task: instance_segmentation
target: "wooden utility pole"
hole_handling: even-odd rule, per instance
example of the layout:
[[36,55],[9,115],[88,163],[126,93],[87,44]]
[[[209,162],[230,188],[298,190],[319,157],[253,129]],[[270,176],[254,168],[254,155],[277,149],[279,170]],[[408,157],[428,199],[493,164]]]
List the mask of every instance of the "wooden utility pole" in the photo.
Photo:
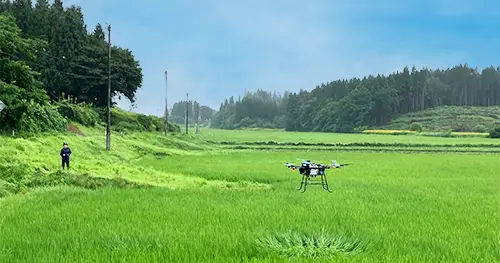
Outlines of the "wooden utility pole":
[[110,150],[110,130],[111,122],[110,124],[111,98],[111,27],[112,26],[108,25],[108,81],[107,102],[107,117],[106,138],[106,150]]
[[187,92],[186,103],[186,111],[185,126],[185,131],[187,135],[188,133],[188,118],[189,114],[188,110],[189,102],[188,98],[188,94]]
[[167,97],[167,81],[168,83],[167,71],[165,71],[165,115],[164,132],[166,136],[168,132],[168,114]]
[[196,133],[199,134],[200,130],[199,124],[200,116],[200,106],[198,102],[196,104]]

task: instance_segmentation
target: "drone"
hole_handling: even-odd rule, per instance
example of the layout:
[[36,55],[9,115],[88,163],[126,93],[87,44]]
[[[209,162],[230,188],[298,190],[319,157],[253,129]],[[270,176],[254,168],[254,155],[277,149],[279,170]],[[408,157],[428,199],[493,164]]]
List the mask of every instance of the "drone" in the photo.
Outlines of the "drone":
[[[329,165],[321,164],[312,162],[309,160],[304,160],[301,165],[297,165],[289,163],[285,163],[286,167],[292,170],[292,172],[298,169],[300,174],[302,175],[302,179],[300,187],[297,190],[303,189],[302,193],[306,191],[307,184],[313,185],[317,185],[321,184],[323,189],[329,192],[333,192],[329,188],[328,183],[326,178],[326,174],[325,169],[331,169],[342,168],[352,164],[340,164],[336,162],[338,161],[333,160],[333,163]],[[318,176],[321,178],[321,183],[317,182],[310,182],[312,177],[314,178]]]

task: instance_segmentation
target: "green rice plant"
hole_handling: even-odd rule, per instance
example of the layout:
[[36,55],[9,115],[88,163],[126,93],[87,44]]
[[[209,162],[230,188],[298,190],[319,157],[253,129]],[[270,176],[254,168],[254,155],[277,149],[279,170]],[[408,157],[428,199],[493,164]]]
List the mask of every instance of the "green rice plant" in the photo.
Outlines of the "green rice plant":
[[[204,134],[196,135],[142,133],[112,134],[111,152],[104,149],[104,133],[102,127],[91,128],[75,125],[82,134],[56,134],[23,138],[0,137],[0,201],[0,258],[6,262],[305,262],[498,262],[500,196],[498,155],[456,154],[451,152],[461,143],[466,148],[488,151],[493,140],[482,138],[436,138],[417,136],[392,136],[364,137],[329,134],[266,132]],[[332,194],[311,185],[304,194],[297,191],[301,177],[284,166],[286,162],[299,163],[301,158],[329,164],[332,160],[354,164],[343,169],[326,170]],[[62,141],[68,141],[74,153],[71,170],[61,172],[58,153]],[[296,141],[311,143],[342,143],[350,146],[334,150],[320,151],[320,147],[301,145],[284,146],[279,143]],[[275,141],[269,145],[220,145],[216,141],[253,142]],[[399,148],[399,152],[367,152],[363,150],[346,151],[357,147],[365,149],[372,147],[389,149]],[[425,152],[431,148],[451,150],[447,155]],[[410,146],[384,145],[393,143],[420,143],[422,148]],[[251,148],[243,150],[224,149],[225,146],[243,146]],[[277,151],[254,149],[250,147],[275,147]]]
[[358,238],[351,238],[344,235],[332,235],[323,230],[319,233],[310,235],[302,232],[295,232],[290,230],[283,233],[277,233],[257,239],[257,247],[264,253],[276,253],[284,257],[300,257],[317,259],[318,258],[330,258],[352,256],[364,252],[366,247]]

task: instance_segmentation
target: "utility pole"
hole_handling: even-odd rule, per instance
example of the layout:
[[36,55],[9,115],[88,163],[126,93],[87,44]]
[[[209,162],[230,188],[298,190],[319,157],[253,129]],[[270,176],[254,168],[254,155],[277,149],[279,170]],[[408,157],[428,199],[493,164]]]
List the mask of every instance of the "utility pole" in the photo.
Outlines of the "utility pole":
[[108,25],[108,81],[107,102],[107,117],[106,138],[106,150],[110,150],[110,128],[111,124],[110,124],[111,98],[111,27],[112,26]]
[[200,130],[199,123],[200,115],[200,111],[199,104],[197,101],[196,106],[196,133],[199,134]]
[[168,130],[168,114],[167,97],[167,81],[168,83],[167,71],[165,71],[165,115],[164,132],[166,137]]
[[188,117],[189,115],[188,110],[189,102],[188,98],[188,94],[187,92],[186,99],[186,111],[185,126],[185,131],[187,135],[188,133]]

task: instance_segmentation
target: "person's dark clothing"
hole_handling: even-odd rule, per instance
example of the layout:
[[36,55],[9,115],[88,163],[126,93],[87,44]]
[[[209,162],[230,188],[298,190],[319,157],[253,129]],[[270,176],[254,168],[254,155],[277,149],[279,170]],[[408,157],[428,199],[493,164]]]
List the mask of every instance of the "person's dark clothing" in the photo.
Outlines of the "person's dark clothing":
[[64,169],[65,164],[66,166],[69,170],[69,163],[71,152],[70,148],[69,147],[67,148],[62,148],[60,154],[62,158],[62,168]]

